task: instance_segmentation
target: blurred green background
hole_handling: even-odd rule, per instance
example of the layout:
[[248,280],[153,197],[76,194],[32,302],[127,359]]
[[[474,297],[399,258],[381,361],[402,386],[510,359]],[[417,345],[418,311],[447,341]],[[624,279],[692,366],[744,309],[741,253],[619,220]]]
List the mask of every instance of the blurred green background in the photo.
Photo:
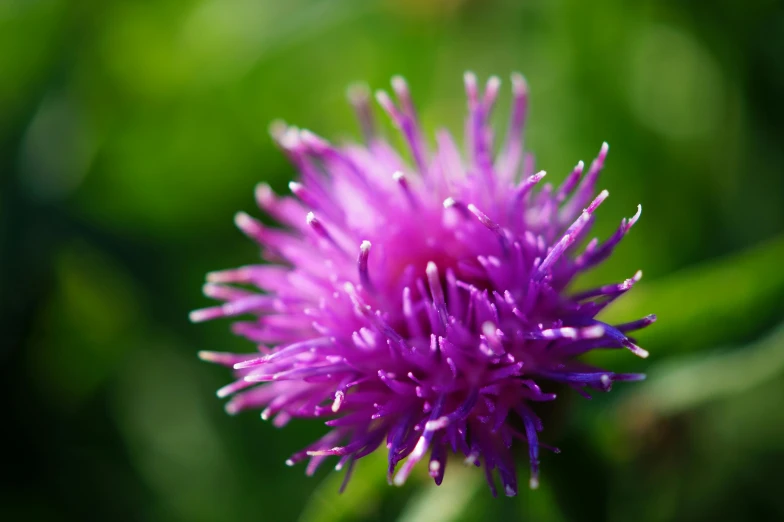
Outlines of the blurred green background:
[[[0,366],[5,410],[0,519],[69,521],[378,520],[423,521],[515,520],[548,521],[627,521],[784,520],[784,148],[784,9],[779,1],[389,0],[0,0]],[[358,138],[359,132],[344,98],[346,85],[359,79],[382,88],[396,72],[408,78],[428,132],[443,124],[459,134],[464,111],[462,72],[503,76],[519,69],[530,82],[532,101],[527,143],[556,182],[579,160],[591,160],[604,139],[612,145],[602,184],[612,195],[598,216],[598,233],[606,235],[641,202],[644,217],[611,260],[581,283],[621,281],[642,267],[646,278],[610,312],[613,319],[628,320],[656,311],[660,321],[638,337],[652,355],[644,361],[621,352],[597,360],[613,369],[649,372],[648,382],[623,386],[590,402],[566,392],[542,439],[563,449],[561,455],[544,455],[541,489],[510,499],[491,499],[480,472],[453,463],[441,489],[430,485],[422,468],[405,488],[388,488],[378,456],[361,461],[345,495],[336,494],[341,475],[325,469],[312,479],[283,461],[323,430],[319,423],[297,422],[280,431],[250,413],[229,418],[213,391],[230,380],[226,371],[197,361],[199,349],[249,351],[252,346],[228,334],[228,321],[191,326],[186,312],[208,303],[199,293],[205,271],[252,262],[258,252],[231,224],[235,210],[253,211],[252,186],[263,179],[282,192],[294,172],[268,138],[268,122],[279,117],[337,140]],[[501,126],[510,98],[504,95],[497,114]],[[525,483],[527,463],[521,454],[518,468]]]

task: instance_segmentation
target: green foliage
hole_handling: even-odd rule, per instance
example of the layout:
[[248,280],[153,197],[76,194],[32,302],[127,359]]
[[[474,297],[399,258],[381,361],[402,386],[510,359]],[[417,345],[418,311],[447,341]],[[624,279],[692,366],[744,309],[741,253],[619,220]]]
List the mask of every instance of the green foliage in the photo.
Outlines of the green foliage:
[[[583,521],[784,520],[784,503],[776,487],[784,461],[782,336],[784,233],[784,110],[783,11],[775,1],[672,2],[660,1],[358,0],[6,0],[0,3],[0,313],[3,338],[0,348],[9,422],[5,423],[12,481],[0,491],[0,520],[297,520],[319,522],[346,520],[454,521],[487,520]],[[394,73],[407,76],[428,132],[444,124],[460,137],[464,111],[461,76],[467,68],[481,75],[524,72],[533,92],[526,142],[556,184],[579,159],[590,160],[604,139],[612,145],[602,184],[612,195],[598,215],[597,234],[604,238],[642,202],[643,218],[609,261],[578,284],[582,287],[619,280],[642,268],[646,278],[606,316],[623,321],[656,312],[660,320],[638,336],[652,356],[646,362],[616,350],[593,357],[608,368],[650,372],[650,381],[622,386],[589,402],[563,390],[562,409],[550,412],[544,439],[564,452],[543,457],[542,486],[512,499],[491,499],[479,471],[454,460],[441,488],[433,487],[422,467],[404,488],[387,486],[383,454],[359,462],[345,494],[337,494],[344,474],[325,470],[310,478],[283,460],[324,431],[318,423],[296,422],[279,431],[251,414],[228,418],[212,391],[226,382],[227,373],[195,361],[198,349],[245,351],[248,345],[227,335],[227,324],[189,325],[187,311],[206,305],[198,290],[206,271],[252,262],[257,251],[230,224],[235,210],[253,210],[252,187],[263,179],[282,192],[294,172],[267,136],[268,124],[278,117],[339,141],[359,138],[344,96],[346,85],[358,80],[383,88]],[[520,454],[521,483],[526,479],[526,458]],[[508,97],[499,101],[498,115],[509,108]]]

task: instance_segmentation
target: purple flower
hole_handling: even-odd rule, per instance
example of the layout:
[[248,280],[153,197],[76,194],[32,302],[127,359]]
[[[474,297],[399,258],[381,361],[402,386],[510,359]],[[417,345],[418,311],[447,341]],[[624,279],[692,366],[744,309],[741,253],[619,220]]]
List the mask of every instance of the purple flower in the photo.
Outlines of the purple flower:
[[518,440],[527,446],[531,468],[530,487],[537,487],[541,423],[534,403],[557,399],[548,389],[563,383],[586,396],[590,390],[609,391],[613,382],[640,380],[643,375],[614,373],[581,363],[578,356],[598,348],[625,348],[642,357],[648,356],[626,333],[653,323],[655,315],[614,327],[595,318],[598,313],[640,280],[641,272],[622,282],[574,294],[567,289],[575,276],[606,259],[640,216],[640,209],[603,243],[594,238],[584,246],[595,211],[609,194],[592,195],[609,147],[605,143],[585,174],[581,161],[559,186],[536,187],[546,173],[535,171],[532,156],[523,152],[523,133],[527,110],[527,87],[521,75],[512,75],[513,105],[506,139],[497,146],[488,120],[501,82],[492,76],[482,93],[473,74],[464,75],[468,101],[465,157],[446,131],[438,131],[432,151],[420,127],[405,80],[396,76],[391,82],[398,103],[381,90],[375,98],[404,137],[410,162],[377,133],[366,90],[352,89],[349,97],[359,117],[367,144],[336,146],[305,130],[273,124],[273,138],[301,173],[301,181],[289,183],[294,197],[277,197],[265,183],[256,187],[257,204],[284,228],[268,227],[244,213],[236,214],[236,226],[261,246],[265,263],[210,273],[203,293],[224,304],[192,312],[194,323],[219,317],[250,316],[249,320],[234,322],[232,331],[258,344],[258,354],[200,353],[202,359],[234,368],[236,380],[218,391],[218,397],[233,396],[225,407],[229,413],[258,408],[279,427],[295,417],[324,418],[330,431],[287,461],[289,466],[309,458],[308,475],[330,456],[339,456],[338,469],[348,466],[347,481],[355,461],[386,445],[389,481],[402,485],[420,459],[429,458],[429,473],[439,485],[443,478],[449,453],[462,453],[470,464],[483,465],[493,494],[495,468],[507,495],[515,495],[518,489],[512,448]]

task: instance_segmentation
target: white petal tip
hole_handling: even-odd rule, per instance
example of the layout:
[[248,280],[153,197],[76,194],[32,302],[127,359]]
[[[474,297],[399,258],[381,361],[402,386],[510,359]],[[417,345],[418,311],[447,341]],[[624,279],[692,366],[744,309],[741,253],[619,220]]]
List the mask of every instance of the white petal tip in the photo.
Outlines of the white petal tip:
[[297,150],[301,145],[298,129],[292,126],[288,126],[281,122],[280,126],[274,126],[270,131],[273,137],[282,148],[291,151]]
[[630,218],[628,223],[627,226],[627,230],[637,222],[641,216],[642,208],[640,204],[638,204],[636,214]]
[[527,82],[522,74],[518,72],[514,72],[510,76],[513,87],[515,94],[525,94],[528,89]]
[[195,310],[189,313],[189,318],[190,322],[194,323],[198,323],[206,321],[211,317],[207,309],[203,309],[201,310]]
[[346,95],[349,101],[354,104],[363,104],[367,102],[370,96],[370,90],[366,83],[355,83],[350,85],[349,85],[346,91]]
[[234,216],[234,221],[236,225],[240,228],[246,226],[254,220],[244,211],[238,211]]
[[395,91],[403,90],[407,90],[407,83],[404,77],[400,75],[394,75],[391,79],[391,85]]
[[231,278],[227,276],[226,271],[215,271],[207,273],[206,278],[206,283],[224,283],[231,282]]
[[632,343],[628,343],[630,344],[626,345],[629,350],[634,354],[643,359],[648,357],[650,353],[646,350]]
[[496,332],[496,326],[493,322],[489,321],[485,321],[482,325],[482,333],[487,337],[494,336]]
[[266,356],[259,358],[253,358],[237,363],[233,365],[233,369],[237,370],[252,367],[258,365],[266,360]]
[[208,351],[200,351],[197,353],[197,357],[201,360],[207,362],[214,362],[218,359],[218,355],[214,352]]
[[600,338],[605,335],[605,330],[603,326],[599,325],[595,325],[584,330],[583,334],[586,339],[596,339]]
[[276,119],[269,123],[268,130],[272,137],[277,140],[281,139],[285,133],[288,127],[284,120],[280,119]]
[[389,95],[386,91],[380,89],[375,91],[374,96],[376,100],[382,107],[386,107],[392,105],[391,99]]

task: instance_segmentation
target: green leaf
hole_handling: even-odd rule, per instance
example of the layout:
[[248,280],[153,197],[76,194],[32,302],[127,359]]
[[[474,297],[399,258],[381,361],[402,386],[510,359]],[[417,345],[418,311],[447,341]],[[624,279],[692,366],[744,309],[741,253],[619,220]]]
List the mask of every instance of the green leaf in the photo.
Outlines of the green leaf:
[[387,482],[384,471],[387,465],[385,455],[379,450],[359,460],[356,464],[348,486],[342,494],[337,494],[346,474],[332,472],[313,493],[301,513],[300,522],[329,522],[345,520],[374,511],[385,493],[391,489]]
[[640,335],[646,348],[652,348],[652,356],[657,358],[670,353],[680,353],[727,342],[753,333],[780,311],[784,289],[784,270],[780,269],[784,253],[784,236],[780,236],[751,249],[687,269],[648,284],[641,284],[626,296],[602,318],[609,322],[622,322],[656,312],[659,321]]
[[645,409],[651,414],[659,416],[672,416],[698,407],[711,401],[731,397],[761,385],[784,374],[784,324],[758,342],[740,349],[672,358],[652,368],[647,381],[637,387],[626,399],[619,411]]

